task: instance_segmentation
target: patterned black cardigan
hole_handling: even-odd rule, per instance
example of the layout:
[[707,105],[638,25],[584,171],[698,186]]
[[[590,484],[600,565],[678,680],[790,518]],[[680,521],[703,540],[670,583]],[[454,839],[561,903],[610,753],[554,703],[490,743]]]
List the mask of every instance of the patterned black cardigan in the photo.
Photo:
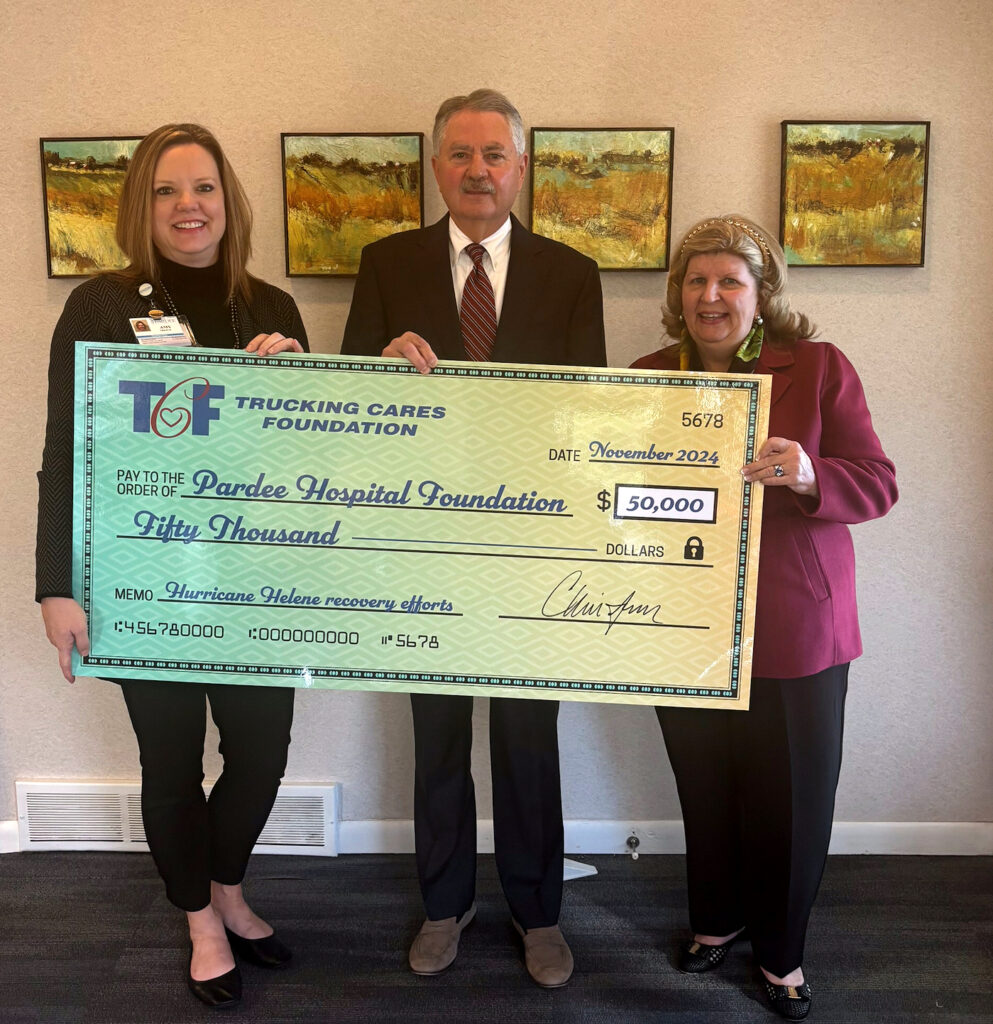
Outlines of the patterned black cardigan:
[[[36,557],[36,601],[49,596],[71,597],[73,485],[74,355],[76,340],[121,344],[136,343],[128,319],[148,316],[149,301],[138,295],[136,286],[102,275],[80,284],[70,295],[53,334],[49,366],[48,411],[45,443],[39,480],[39,500]],[[306,332],[295,301],[287,292],[253,278],[251,302],[238,299],[239,332],[244,343],[258,334],[278,332],[297,339],[308,350]]]

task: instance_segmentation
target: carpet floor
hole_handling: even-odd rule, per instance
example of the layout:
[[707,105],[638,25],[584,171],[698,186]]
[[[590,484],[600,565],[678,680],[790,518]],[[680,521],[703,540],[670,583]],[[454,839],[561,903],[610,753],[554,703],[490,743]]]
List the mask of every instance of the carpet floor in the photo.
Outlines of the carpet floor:
[[[244,997],[238,1008],[209,1012],[185,989],[187,942],[182,914],[170,905],[147,854],[20,853],[0,856],[0,1018],[3,1024],[177,1024],[213,1018],[236,1024],[332,1024],[460,1022],[475,1024],[686,1024],[771,1022],[779,1019],[766,1007],[747,943],[734,948],[720,970],[701,976],[682,976],[671,964],[685,932],[684,858],[675,856],[584,856],[600,873],[566,883],[561,923],[575,955],[576,972],[568,987],[540,990],[526,976],[519,941],[512,929],[491,857],[480,857],[476,921],[464,933],[457,962],[438,978],[417,978],[406,967],[406,950],[420,924],[422,912],[412,856],[354,855],[333,858],[260,856],[253,858],[245,888],[251,902],[296,953],[290,968],[274,973],[243,965]],[[809,1020],[818,1024],[993,1024],[993,857],[832,856],[812,918],[804,967],[815,994]]]

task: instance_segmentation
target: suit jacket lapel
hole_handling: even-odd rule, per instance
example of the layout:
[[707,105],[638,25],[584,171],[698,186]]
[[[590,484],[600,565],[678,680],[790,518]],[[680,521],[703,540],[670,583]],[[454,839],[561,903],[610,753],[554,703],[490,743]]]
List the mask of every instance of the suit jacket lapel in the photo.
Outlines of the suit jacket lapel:
[[449,219],[447,213],[441,220],[425,229],[420,238],[424,262],[412,273],[409,285],[417,291],[413,299],[425,308],[426,319],[432,326],[431,334],[426,336],[439,358],[466,359],[462,340],[458,309],[455,299],[450,256]]
[[494,349],[493,359],[499,361],[514,360],[513,351],[519,352],[522,345],[527,346],[531,312],[540,296],[542,284],[541,238],[524,228],[516,218],[511,214],[511,245],[507,279]]
[[783,396],[791,385],[792,381],[790,370],[795,361],[792,349],[778,349],[768,344],[764,344],[754,372],[771,374],[772,378],[771,405],[775,405]]

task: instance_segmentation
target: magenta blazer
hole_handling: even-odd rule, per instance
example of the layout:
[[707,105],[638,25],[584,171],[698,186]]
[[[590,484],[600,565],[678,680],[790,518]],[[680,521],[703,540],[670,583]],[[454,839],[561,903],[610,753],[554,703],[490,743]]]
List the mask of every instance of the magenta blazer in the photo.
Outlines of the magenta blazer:
[[[898,499],[894,465],[885,455],[874,430],[859,378],[848,359],[832,344],[801,341],[784,350],[764,344],[754,372],[773,376],[769,434],[799,442],[810,457],[818,483],[819,499],[804,498],[785,487],[765,487],[756,605],[753,677],[792,678],[807,676],[858,657],[862,652],[856,602],[854,549],[847,525],[883,516]],[[632,368],[678,370],[678,344],[639,358]]]

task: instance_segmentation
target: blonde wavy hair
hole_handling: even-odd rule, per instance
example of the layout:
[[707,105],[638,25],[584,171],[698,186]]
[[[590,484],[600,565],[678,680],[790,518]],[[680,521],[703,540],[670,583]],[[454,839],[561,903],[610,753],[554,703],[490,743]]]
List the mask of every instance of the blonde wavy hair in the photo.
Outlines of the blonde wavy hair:
[[251,278],[246,269],[251,252],[252,212],[246,194],[215,136],[198,123],[164,124],[144,137],[133,155],[122,187],[116,229],[117,242],[129,259],[129,266],[114,275],[134,282],[153,281],[159,278],[159,256],[152,238],[153,203],[153,184],[158,161],[164,152],[176,146],[195,144],[209,152],[216,162],[224,197],[226,226],[220,246],[219,259],[224,265],[227,300],[239,295],[248,301],[251,295]]
[[693,256],[703,254],[729,253],[743,259],[759,288],[758,309],[764,321],[765,337],[774,344],[789,345],[798,340],[816,336],[817,328],[807,316],[792,309],[786,294],[787,268],[784,254],[777,242],[756,223],[738,214],[727,214],[701,220],[689,230],[682,240],[668,275],[666,298],[662,311],[663,324],[668,335],[678,341],[683,332],[681,291],[689,261]]

